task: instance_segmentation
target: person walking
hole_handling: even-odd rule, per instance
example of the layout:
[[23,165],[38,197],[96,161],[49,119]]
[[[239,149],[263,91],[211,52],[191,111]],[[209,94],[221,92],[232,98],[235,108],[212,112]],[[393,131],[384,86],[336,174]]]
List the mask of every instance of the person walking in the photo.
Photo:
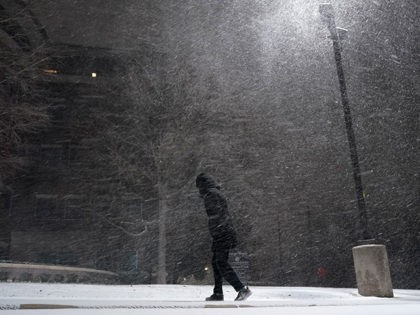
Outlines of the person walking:
[[229,255],[229,251],[237,245],[236,235],[231,218],[228,211],[227,201],[220,190],[220,186],[216,182],[213,177],[204,173],[200,173],[196,179],[196,186],[199,190],[199,193],[204,202],[205,209],[208,217],[208,222],[210,234],[213,240],[211,249],[213,253],[212,261],[212,265],[214,277],[214,287],[213,294],[205,299],[208,301],[224,301],[222,285],[224,279],[233,287],[238,294],[235,301],[242,301],[247,299],[252,293],[250,289],[241,282],[237,275],[228,262]]

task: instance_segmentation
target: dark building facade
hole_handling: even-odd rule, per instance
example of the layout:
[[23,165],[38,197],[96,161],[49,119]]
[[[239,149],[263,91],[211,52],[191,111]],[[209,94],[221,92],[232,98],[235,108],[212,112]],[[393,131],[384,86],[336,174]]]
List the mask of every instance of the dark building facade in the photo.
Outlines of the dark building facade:
[[[149,262],[156,256],[153,242],[142,243],[136,235],[144,228],[140,223],[153,215],[155,204],[151,196],[147,196],[135,189],[131,191],[122,190],[118,182],[109,175],[106,162],[100,159],[104,149],[104,136],[108,122],[118,115],[118,104],[124,103],[124,77],[132,67],[154,71],[153,66],[162,56],[145,45],[143,50],[122,50],[54,44],[50,43],[47,35],[36,22],[35,18],[30,16],[33,28],[27,27],[29,11],[21,18],[13,13],[20,7],[24,9],[24,4],[6,3],[1,9],[2,21],[12,20],[1,24],[2,65],[7,66],[13,56],[19,55],[24,56],[37,52],[39,60],[45,60],[27,74],[31,79],[31,91],[25,93],[26,100],[46,109],[48,120],[45,125],[24,137],[11,151],[11,156],[24,162],[24,166],[8,177],[2,175],[0,255],[1,260],[75,266],[117,271],[123,281],[150,282],[152,271],[149,264],[144,264],[144,258]],[[7,76],[3,82],[5,93],[12,93],[5,87],[10,81]]]

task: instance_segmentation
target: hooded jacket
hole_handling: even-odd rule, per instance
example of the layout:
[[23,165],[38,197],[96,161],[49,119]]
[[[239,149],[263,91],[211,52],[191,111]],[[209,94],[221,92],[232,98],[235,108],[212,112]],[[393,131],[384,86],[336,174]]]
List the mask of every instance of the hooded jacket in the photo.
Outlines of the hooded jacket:
[[196,177],[196,185],[200,192],[200,194],[204,201],[204,204],[208,218],[208,223],[210,234],[213,240],[212,251],[223,250],[234,248],[237,244],[236,234],[232,222],[228,209],[226,199],[221,192],[220,189],[215,180],[209,175],[202,173]]

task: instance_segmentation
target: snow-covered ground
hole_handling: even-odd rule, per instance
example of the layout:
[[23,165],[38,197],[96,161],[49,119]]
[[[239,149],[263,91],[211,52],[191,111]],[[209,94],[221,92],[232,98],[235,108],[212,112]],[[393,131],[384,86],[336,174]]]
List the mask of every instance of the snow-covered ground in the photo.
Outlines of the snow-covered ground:
[[[357,289],[319,288],[303,287],[251,287],[253,294],[247,301],[239,302],[233,302],[236,294],[229,286],[225,287],[225,302],[204,302],[204,298],[212,292],[212,286],[158,285],[97,285],[63,284],[19,283],[0,283],[0,314],[18,315],[83,314],[95,315],[110,314],[151,314],[155,315],[184,314],[221,314],[225,315],[238,314],[244,315],[255,314],[267,315],[282,314],[289,314],[298,315],[305,314],[328,315],[332,314],[371,315],[420,315],[420,290],[394,290],[395,298],[360,297],[357,293]],[[68,307],[57,309],[50,309],[58,305]]]

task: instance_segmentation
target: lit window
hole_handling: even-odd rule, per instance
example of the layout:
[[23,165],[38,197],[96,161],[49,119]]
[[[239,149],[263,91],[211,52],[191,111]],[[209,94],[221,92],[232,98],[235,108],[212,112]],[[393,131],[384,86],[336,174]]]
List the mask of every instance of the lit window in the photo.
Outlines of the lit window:
[[43,69],[44,73],[49,74],[57,74],[58,72],[57,70],[53,69],[44,69],[44,71]]

